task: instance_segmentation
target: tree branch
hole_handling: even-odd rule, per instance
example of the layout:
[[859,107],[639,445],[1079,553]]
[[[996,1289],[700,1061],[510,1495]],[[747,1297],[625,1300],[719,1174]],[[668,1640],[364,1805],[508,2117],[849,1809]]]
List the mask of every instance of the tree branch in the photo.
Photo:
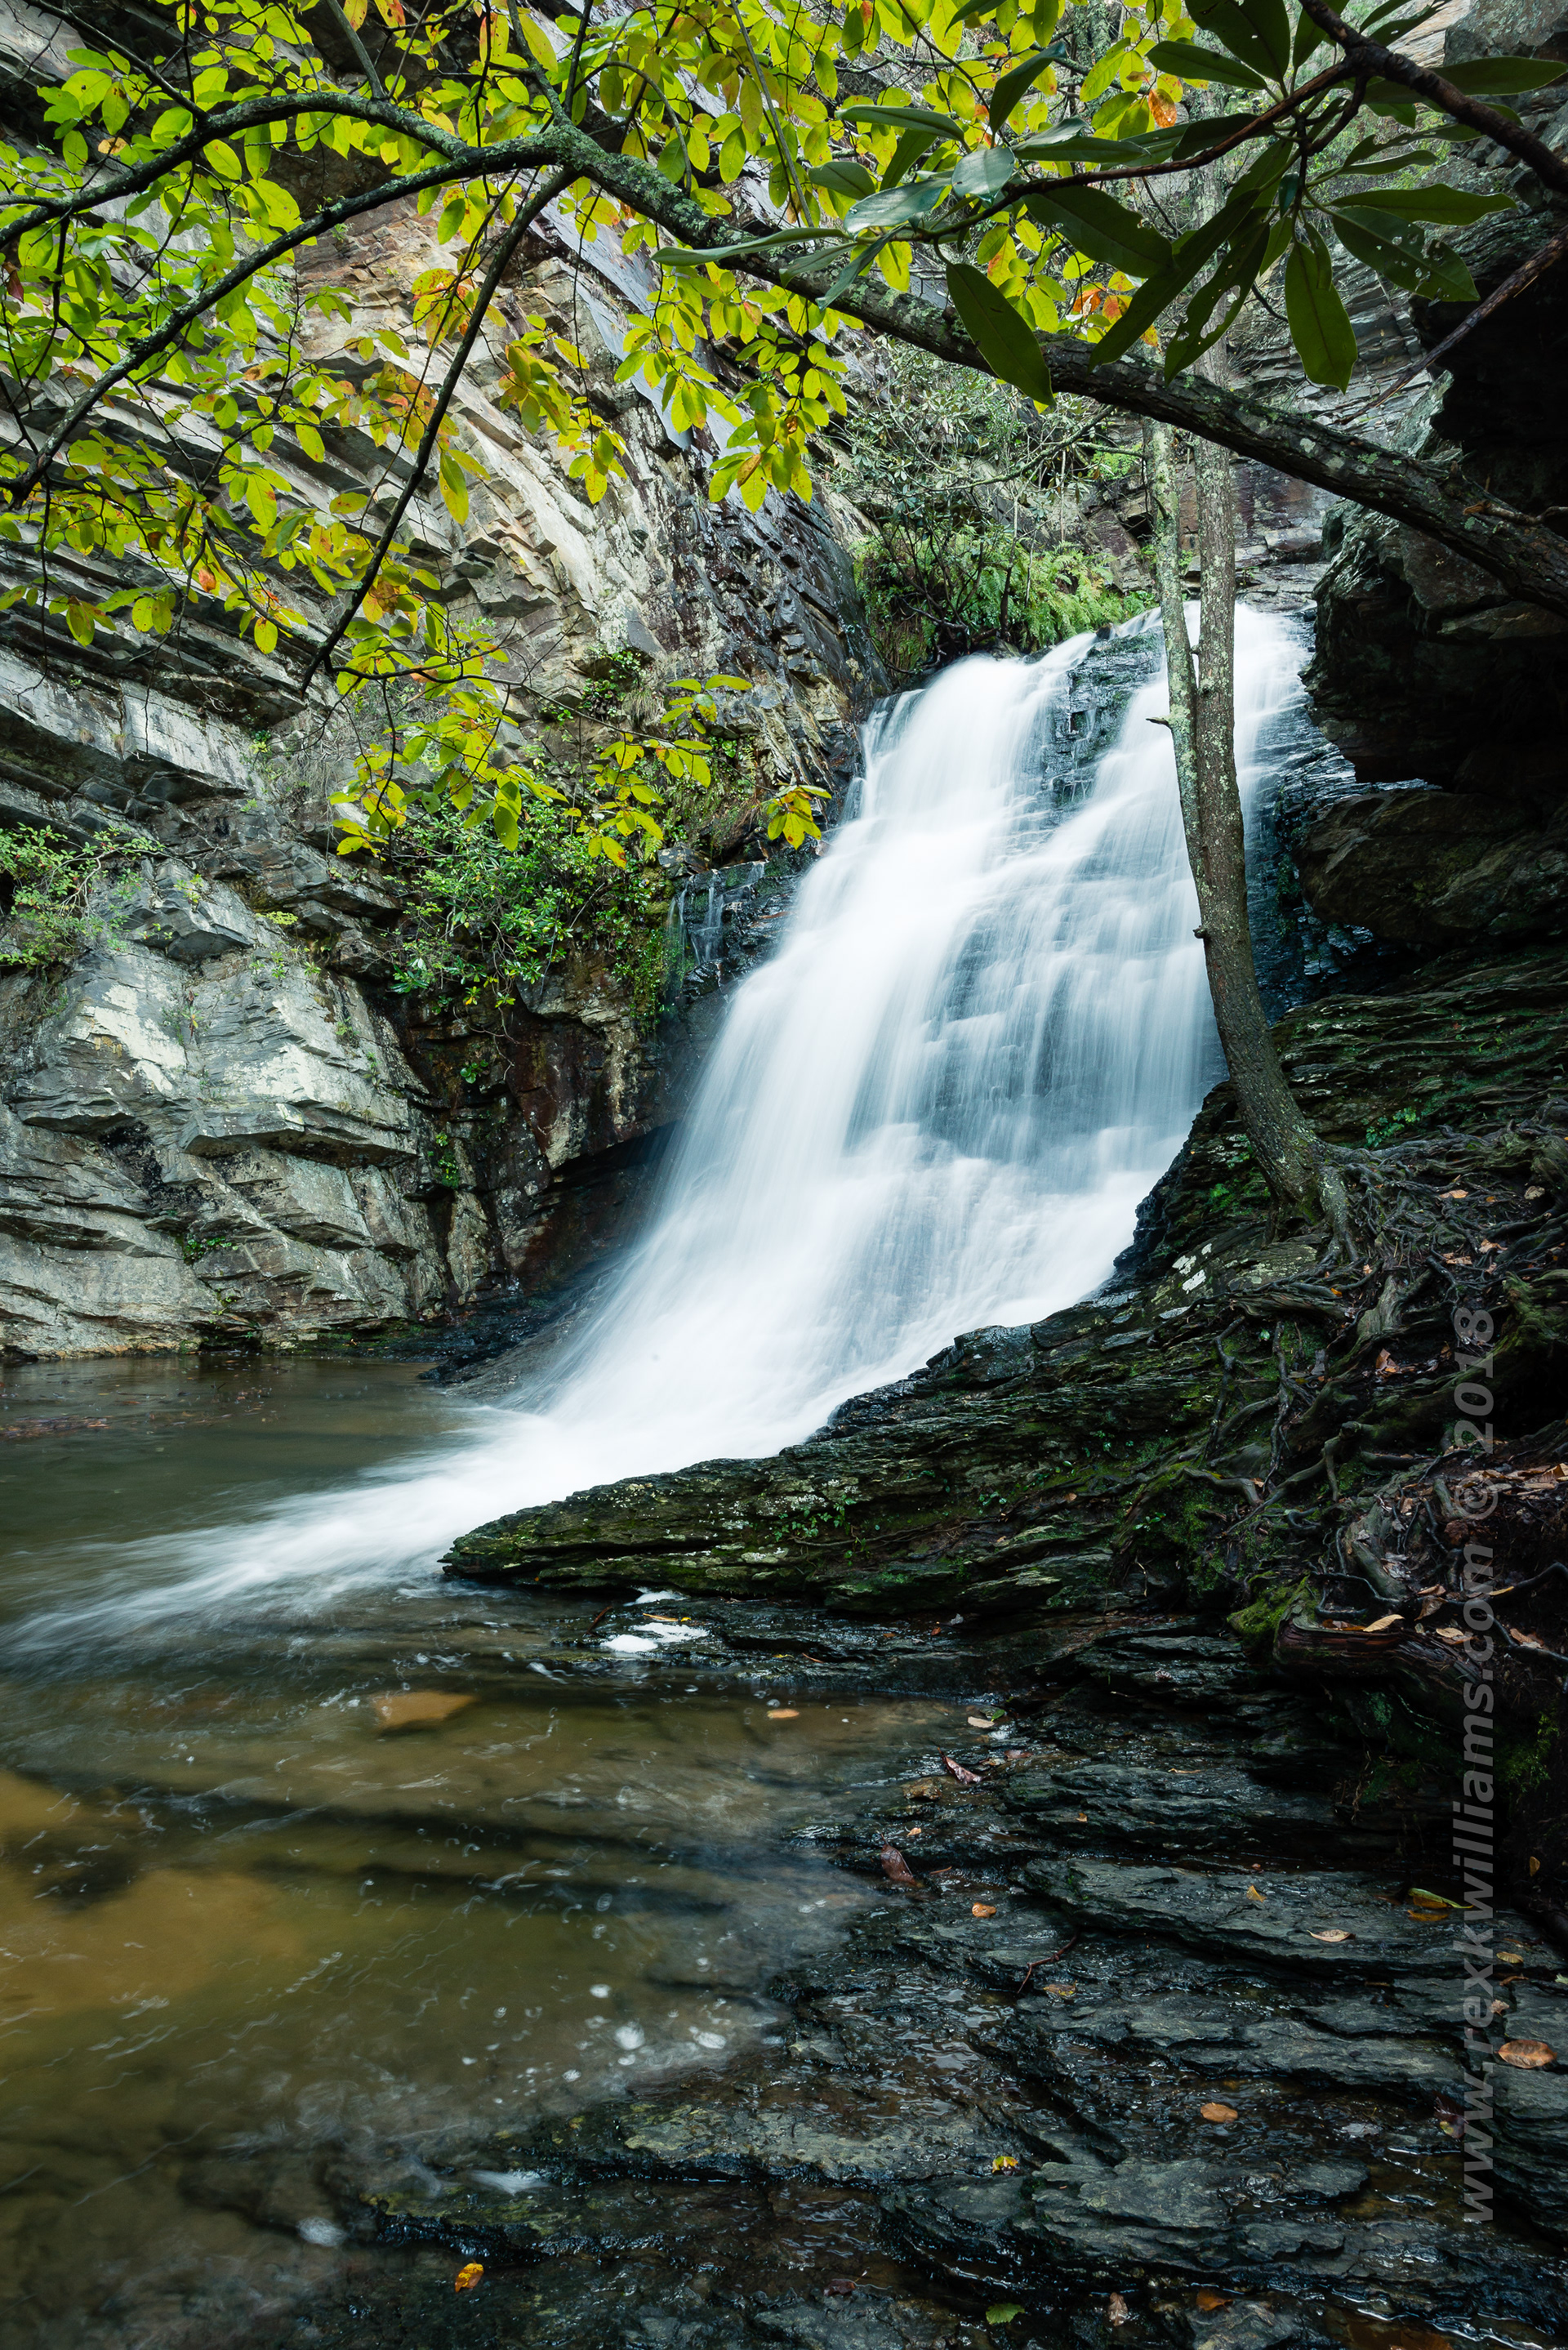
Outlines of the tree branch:
[[360,608],[390,551],[399,526],[423,478],[443,421],[504,270],[540,212],[579,176],[574,168],[554,173],[536,194],[526,201],[500,241],[474,301],[472,314],[438,395],[419,447],[410,478],[400,494],[369,563],[347,608],[308,664],[300,687],[302,696],[331,656]]
[[[30,493],[84,419],[115,386],[182,338],[188,328],[255,274],[315,236],[360,213],[380,207],[387,200],[387,190],[379,189],[340,200],[291,231],[280,234],[176,309],[161,329],[134,344],[122,359],[100,374],[77,400],[25,474],[0,482],[0,490],[15,506]],[[444,164],[397,182],[399,192],[413,192],[425,187],[441,185],[466,175],[468,165]]]
[[1522,265],[1481,301],[1471,307],[1459,325],[1433,348],[1396,376],[1362,412],[1378,405],[1425,372],[1430,374],[1449,359],[1454,349],[1477,328],[1568,254],[1568,225],[1563,226]]
[[1542,140],[1505,114],[1464,93],[1440,75],[1366,37],[1337,15],[1327,0],[1300,0],[1305,14],[1345,51],[1348,61],[1360,71],[1404,85],[1450,117],[1478,130],[1529,164],[1546,185],[1568,194],[1568,163]]

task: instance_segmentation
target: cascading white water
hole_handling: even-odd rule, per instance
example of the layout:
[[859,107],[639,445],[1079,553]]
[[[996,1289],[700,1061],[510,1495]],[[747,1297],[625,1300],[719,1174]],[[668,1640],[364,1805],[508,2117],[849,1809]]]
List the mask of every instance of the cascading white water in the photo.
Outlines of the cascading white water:
[[[1178,808],[1161,679],[1137,691],[1085,796],[1060,810],[1042,788],[1042,751],[1091,640],[1082,637],[1033,662],[967,660],[896,704],[868,729],[863,799],[803,884],[776,953],[737,989],[648,1229],[590,1328],[551,1369],[549,1392],[479,1412],[459,1448],[338,1496],[288,1504],[258,1524],[181,1539],[184,1577],[149,1593],[149,1567],[169,1570],[169,1544],[133,1545],[124,1563],[126,1604],[140,1616],[307,1578],[313,1604],[348,1581],[433,1559],[455,1534],[504,1512],[614,1479],[717,1457],[763,1455],[805,1436],[847,1395],[904,1374],[963,1329],[1036,1318],[1096,1289],[1131,1235],[1136,1203],[1171,1159],[1218,1061]],[[1244,610],[1238,615],[1238,753],[1245,795],[1262,728],[1297,692],[1297,652],[1283,625]]]

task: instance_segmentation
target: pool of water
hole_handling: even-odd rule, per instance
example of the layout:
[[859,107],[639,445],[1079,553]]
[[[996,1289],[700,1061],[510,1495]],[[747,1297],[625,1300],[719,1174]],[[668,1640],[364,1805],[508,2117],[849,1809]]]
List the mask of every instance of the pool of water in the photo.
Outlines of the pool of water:
[[[833,1699],[772,1707],[765,1655],[750,1687],[703,1670],[701,1638],[669,1594],[598,1621],[599,1601],[478,1591],[406,1558],[347,1583],[223,1574],[232,1552],[265,1560],[271,1523],[286,1532],[409,1457],[462,1451],[476,1416],[397,1365],[152,1362],[23,1367],[0,1385],[0,2215],[6,2280],[0,2342],[16,2345],[209,2341],[215,2308],[286,2301],[335,2251],[330,2201],[315,2185],[335,2149],[393,2148],[515,2125],[732,2057],[775,2028],[763,1987],[781,1962],[836,1934],[865,1895],[787,1835],[792,1824],[852,1787],[880,1783],[933,1742],[951,1706]],[[213,2160],[260,2147],[278,2157],[282,2202],[247,2220],[206,2193]]]

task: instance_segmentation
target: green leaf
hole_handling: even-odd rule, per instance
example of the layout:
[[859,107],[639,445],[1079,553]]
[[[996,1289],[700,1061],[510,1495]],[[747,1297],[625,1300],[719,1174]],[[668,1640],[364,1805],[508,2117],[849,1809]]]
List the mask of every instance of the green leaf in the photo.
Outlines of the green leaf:
[[1024,205],[1032,217],[1066,234],[1077,250],[1129,275],[1143,277],[1170,263],[1173,249],[1166,238],[1102,189],[1060,181],[1031,189]]
[[1231,236],[1249,232],[1257,206],[1252,196],[1233,194],[1214,218],[1176,242],[1169,262],[1140,286],[1106,336],[1092,348],[1092,361],[1098,366],[1118,358],[1140,338]]
[[954,263],[947,267],[947,287],[961,323],[993,373],[1044,405],[1054,399],[1050,376],[1034,330],[983,273],[968,263]]
[[1285,306],[1293,340],[1310,381],[1345,390],[1356,362],[1357,349],[1349,317],[1334,286],[1327,249],[1317,240],[1312,244],[1299,243],[1293,247],[1285,270]]
[[1001,192],[1016,175],[1016,161],[1010,149],[1003,146],[974,151],[966,155],[954,170],[951,184],[954,194],[974,201],[986,201]]
[[1490,57],[1443,66],[1441,76],[1464,94],[1477,96],[1503,96],[1537,90],[1556,82],[1567,69],[1561,62],[1517,57]]
[[1385,211],[1405,220],[1464,226],[1492,212],[1515,209],[1513,199],[1504,193],[1482,193],[1451,188],[1438,183],[1431,183],[1417,190],[1378,189],[1355,192],[1355,202],[1357,208]]
[[985,2320],[988,2325],[1006,2324],[1023,2313],[1023,2304],[1004,2302],[989,2305],[985,2312]]
[[1477,298],[1474,284],[1463,261],[1441,246],[1428,250],[1417,230],[1358,206],[1335,207],[1329,214],[1340,241],[1353,256],[1380,276],[1409,291],[1454,301],[1472,301]]
[[915,126],[905,130],[881,182],[884,189],[890,189],[899,184],[913,167],[943,133],[929,126]]
[[1148,62],[1159,72],[1173,74],[1189,82],[1210,81],[1243,88],[1257,89],[1266,87],[1264,76],[1220,51],[1183,41],[1161,41],[1147,52]]
[[998,79],[989,102],[989,118],[993,132],[1002,129],[1033,84],[1050,65],[1065,61],[1065,53],[1056,47],[1037,49],[1014,65]]
[[840,241],[844,232],[839,228],[793,228],[761,238],[749,239],[732,244],[697,249],[660,247],[652,255],[658,265],[677,268],[701,267],[711,263],[722,265],[736,258],[788,246],[824,240]]
[[853,198],[863,198],[874,192],[877,185],[876,178],[865,165],[851,158],[835,158],[823,164],[812,168],[807,175],[811,182],[834,193]]
[[846,217],[845,227],[853,234],[909,224],[928,215],[946,198],[949,184],[942,175],[927,175],[891,190],[884,191],[855,205]]
[[[1190,0],[1190,14],[1201,31],[1218,40],[1228,52],[1269,78],[1277,78],[1287,69],[1290,51],[1288,27],[1277,47],[1272,37],[1285,23],[1282,0],[1272,0],[1272,15],[1264,0],[1253,0],[1253,5],[1242,5],[1242,0]],[[1262,15],[1267,22],[1269,37],[1253,16]]]
[[953,116],[920,107],[886,107],[857,102],[842,109],[842,120],[860,127],[873,129],[931,128],[955,138],[961,135],[961,127]]

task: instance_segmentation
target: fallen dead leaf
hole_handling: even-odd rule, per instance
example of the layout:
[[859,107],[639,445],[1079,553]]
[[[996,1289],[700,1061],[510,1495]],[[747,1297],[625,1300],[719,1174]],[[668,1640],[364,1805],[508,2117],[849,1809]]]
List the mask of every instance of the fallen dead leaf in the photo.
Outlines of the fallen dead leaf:
[[459,2293],[472,2290],[477,2286],[483,2274],[483,2264],[476,2262],[472,2262],[465,2264],[458,2271],[454,2279],[454,2290]]
[[981,1783],[979,1773],[970,1770],[959,1763],[950,1756],[944,1752],[940,1757],[944,1769],[960,1783],[977,1785]]
[[981,1717],[971,1715],[967,1717],[968,1726],[974,1729],[988,1730],[993,1729],[997,1724],[997,1717]]
[[1113,2325],[1119,2325],[1129,2322],[1132,2313],[1129,2304],[1121,2293],[1113,2292],[1109,2297],[1107,2304],[1108,2322]]
[[1533,1855],[1529,1857],[1528,1864],[1528,1874],[1533,1876],[1539,1872],[1541,1866],[1540,1858]]
[[1076,1815],[1078,1824],[1086,1824],[1088,1819],[1088,1814],[1085,1813],[1081,1813]]
[[1075,1997],[1075,1983],[1047,1983],[1043,1987],[1048,1994],[1063,1999],[1072,1999]]
[[1518,2069],[1540,2069],[1556,2062],[1556,2053],[1548,2043],[1532,2039],[1504,2042],[1497,2051],[1500,2060]]
[[1453,1200],[1463,1200],[1469,1196],[1468,1191],[1455,1189],[1443,1193],[1438,1196]]
[[1333,1944],[1344,1943],[1354,1938],[1348,1929],[1331,1929],[1314,1930],[1309,1929],[1310,1937],[1322,1942]]
[[1513,1645],[1539,1651],[1546,1652],[1546,1644],[1537,1637],[1523,1632],[1514,1631],[1510,1634]]
[[1200,2289],[1196,2295],[1197,2306],[1203,2311],[1213,2311],[1229,2305],[1230,2296],[1206,2289]]
[[992,2174],[1017,2169],[1019,2158],[1015,2154],[999,2154],[992,2158]]
[[977,1918],[992,1918],[997,1914],[996,1906],[977,1902],[971,1905],[971,1915]]
[[474,1696],[439,1691],[390,1691],[374,1695],[369,1701],[381,1730],[399,1730],[437,1725],[478,1700]]
[[1502,1950],[1497,1952],[1497,1958],[1501,1962],[1514,1965],[1522,1965],[1524,1961],[1522,1953]]
[[1523,1195],[1528,1201],[1545,1197],[1544,1188],[1541,1186],[1527,1186]]
[[1250,1885],[1247,1889],[1246,1898],[1251,1900],[1262,1902],[1265,1901],[1267,1897],[1258,1889],[1255,1885]]
[[1403,1626],[1404,1618],[1397,1614],[1386,1614],[1362,1628],[1367,1632],[1377,1633],[1390,1629],[1397,1626]]
[[1442,1641],[1453,1645],[1463,1645],[1469,1637],[1464,1631],[1456,1627],[1438,1627],[1436,1631],[1436,1637]]
[[1212,2124],[1227,2124],[1239,2118],[1237,2109],[1218,2101],[1203,2104],[1200,2109],[1200,2117]]
[[798,1709],[769,1709],[767,1718],[771,1721],[786,1721],[798,1719]]
[[892,1883],[906,1887],[915,1887],[919,1882],[909,1866],[898,1848],[890,1843],[885,1843],[880,1851],[881,1864],[886,1876]]

